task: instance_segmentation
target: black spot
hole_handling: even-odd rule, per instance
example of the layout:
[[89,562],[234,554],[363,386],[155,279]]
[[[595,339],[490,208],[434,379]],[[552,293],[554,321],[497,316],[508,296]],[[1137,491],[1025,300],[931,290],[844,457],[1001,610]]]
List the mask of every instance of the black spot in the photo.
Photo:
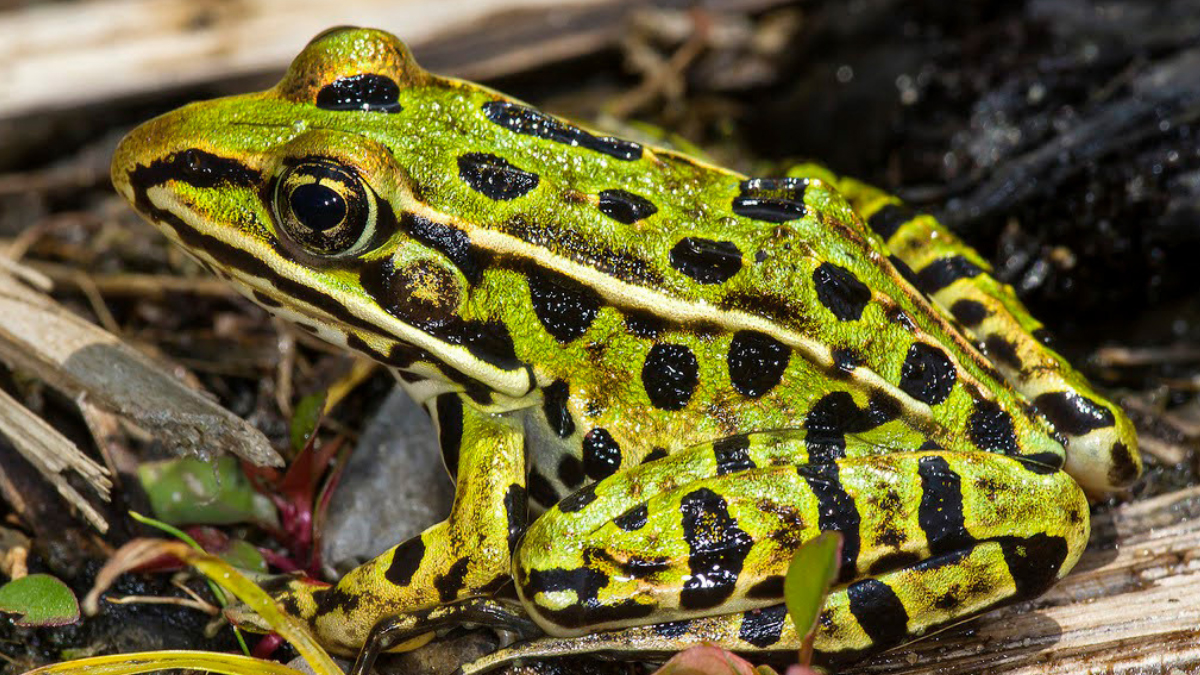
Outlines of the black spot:
[[595,492],[597,484],[593,483],[584,487],[561,500],[558,504],[559,510],[565,513],[573,513],[581,510],[594,501],[597,497]]
[[[148,189],[172,181],[179,181],[195,187],[204,189],[227,185],[233,187],[252,187],[260,183],[262,174],[235,159],[222,157],[194,148],[189,148],[154,161],[149,165],[140,165],[128,173],[131,186],[135,189],[135,202],[139,211],[153,216],[156,221],[160,220],[175,225],[175,230],[181,237],[195,230],[182,223],[173,213],[156,208],[149,198]],[[199,239],[193,237],[187,244],[189,248],[210,249],[201,244]],[[245,255],[249,255],[243,250],[238,248]]]
[[436,409],[439,435],[439,442],[445,466],[452,477],[457,475],[458,466],[463,430],[463,406],[461,398],[456,393],[447,393],[437,397],[435,405]]
[[445,573],[435,577],[433,584],[439,595],[439,599],[444,603],[455,600],[459,591],[464,589],[466,577],[470,563],[470,559],[465,557],[457,560],[449,567]]
[[769,575],[749,588],[746,593],[746,598],[759,599],[782,599],[784,586],[784,576],[780,575]]
[[935,607],[944,611],[948,611],[953,610],[961,605],[961,600],[956,592],[948,591],[948,592],[941,594],[934,603]]
[[754,544],[750,535],[738,527],[737,522],[729,513],[727,502],[718,494],[707,488],[701,488],[683,496],[680,505],[684,538],[689,547],[689,576],[680,592],[680,606],[686,610],[706,609],[718,606],[732,596],[745,559]]
[[464,322],[454,332],[447,331],[437,336],[453,344],[462,344],[473,357],[504,370],[514,370],[520,366],[515,354],[515,345],[506,325],[501,320]]
[[586,148],[625,161],[632,161],[642,158],[643,146],[633,142],[611,137],[597,137],[590,133],[533,109],[506,101],[489,101],[483,105],[484,113],[489,120],[516,133],[542,138],[572,146]]
[[899,204],[889,203],[878,210],[867,219],[867,223],[871,229],[879,235],[886,243],[903,224],[914,218],[916,214],[909,208]]
[[646,525],[648,521],[648,507],[644,504],[640,504],[613,519],[614,524],[623,531],[635,531],[640,529]]
[[498,201],[511,200],[525,195],[538,186],[539,175],[522,170],[501,157],[488,153],[468,153],[458,157],[459,177],[476,191],[491,199]]
[[599,192],[599,208],[601,212],[613,219],[625,224],[631,224],[654,215],[657,211],[657,207],[644,197],[619,189],[610,189]]
[[635,310],[627,310],[624,318],[627,331],[636,337],[647,339],[654,339],[667,329],[667,324],[663,319],[647,311]]
[[681,410],[687,405],[699,381],[699,365],[695,356],[687,346],[667,343],[661,343],[652,346],[646,358],[641,373],[642,382],[652,405],[661,410]]
[[[360,593],[351,592],[340,586],[327,587],[329,588],[316,589],[313,593],[313,597],[317,605],[317,614],[339,611],[353,615],[358,612],[364,596]],[[298,608],[300,604],[293,602],[288,602],[286,598],[282,603],[285,608],[292,607]],[[298,612],[290,614],[293,616],[302,615]]]
[[736,215],[767,222],[778,223],[799,219],[806,215],[807,210],[803,200],[808,183],[807,179],[792,178],[780,179],[748,179],[739,184],[740,194],[732,200],[732,209]]
[[1050,452],[1043,452],[1017,456],[1014,457],[1023,467],[1033,473],[1040,475],[1049,475],[1061,470],[1065,462],[1065,455],[1060,453]]
[[642,603],[629,599],[613,604],[606,604],[598,599],[598,592],[609,583],[608,575],[593,569],[583,567],[572,569],[531,570],[524,585],[526,597],[532,597],[539,593],[549,593],[567,591],[574,592],[578,601],[561,610],[552,610],[538,606],[535,610],[549,617],[559,625],[570,628],[579,628],[607,622],[629,622],[652,615],[658,609],[655,603]]
[[567,438],[575,432],[575,424],[568,407],[569,399],[569,385],[561,379],[557,379],[542,390],[543,398],[543,412],[549,426],[559,438]]
[[642,459],[641,464],[643,464],[667,457],[668,454],[665,448],[657,447],[654,448]]
[[905,261],[894,255],[891,255],[887,257],[894,269],[899,273],[902,278],[914,287],[918,287],[918,279],[916,274],[912,269]]
[[858,367],[863,364],[863,360],[857,351],[849,348],[835,348],[832,352],[832,356],[836,373],[834,375],[849,375]]
[[514,551],[517,544],[526,527],[528,516],[528,506],[527,493],[524,487],[515,483],[510,486],[505,495],[504,504],[508,527],[508,547],[510,554]]
[[945,401],[951,393],[956,382],[957,372],[953,363],[942,349],[922,342],[915,342],[909,349],[901,369],[901,377],[897,387],[916,400],[931,406],[937,405]]
[[1111,447],[1110,455],[1112,462],[1108,472],[1108,481],[1115,486],[1124,486],[1135,480],[1140,474],[1138,462],[1130,448],[1125,443],[1117,442]]
[[828,462],[845,456],[846,440],[846,433],[861,433],[875,428],[897,417],[901,408],[894,398],[879,392],[872,394],[865,409],[859,408],[850,393],[845,391],[835,391],[819,399],[812,407],[806,416],[804,427],[807,431],[806,444],[810,459],[814,462]]
[[481,280],[483,271],[490,262],[488,253],[473,246],[467,233],[453,226],[433,221],[410,212],[402,212],[400,220],[400,225],[408,236],[442,254],[458,268],[469,283],[476,284]]
[[918,272],[916,285],[919,290],[931,295],[943,289],[959,279],[966,278],[972,278],[983,273],[983,269],[962,256],[956,255],[941,258],[927,265]]
[[581,460],[573,454],[563,454],[560,459],[557,472],[560,481],[569,489],[575,489],[582,485],[586,478]]
[[566,276],[550,270],[535,267],[527,271],[527,276],[532,306],[540,322],[551,335],[563,345],[583,335],[598,315],[600,308],[600,298],[592,289]]
[[847,589],[850,610],[864,631],[872,640],[872,650],[885,648],[901,643],[907,636],[908,614],[896,593],[887,584],[875,579],[866,579],[850,585]]
[[860,527],[861,521],[854,499],[844,488],[840,482],[838,465],[833,462],[802,465],[797,467],[798,474],[806,481],[818,500],[818,526],[821,532],[834,531],[840,532],[843,537],[843,543],[839,574],[839,582],[845,582],[857,576],[857,559],[861,543]]
[[874,576],[891,571],[905,568],[913,565],[921,561],[921,556],[914,552],[909,552],[899,551],[883,555],[871,564],[868,574]]
[[944,458],[932,455],[921,457],[918,462],[918,473],[922,482],[922,496],[918,511],[918,522],[927,539],[929,550],[935,555],[968,548],[976,542],[966,530],[964,518],[961,479]]
[[841,321],[859,320],[871,296],[871,290],[864,284],[848,269],[826,262],[814,270],[813,277],[818,300]]
[[1072,391],[1042,393],[1032,401],[1036,408],[1049,419],[1058,431],[1075,436],[1081,436],[1097,429],[1112,427],[1115,423],[1115,418],[1112,412],[1095,401]]
[[254,299],[260,304],[269,308],[279,308],[283,306],[283,303],[273,297],[266,294],[256,289],[255,288],[252,292]]
[[968,435],[973,444],[981,449],[1008,454],[1016,454],[1019,450],[1011,415],[994,402],[985,400],[979,400],[969,418],[967,427]]
[[372,73],[365,73],[339,79],[322,87],[316,98],[317,107],[328,110],[339,111],[358,111],[396,113],[401,111],[402,107],[398,100],[400,89],[395,81],[386,76]]
[[741,252],[733,242],[713,240],[695,237],[684,237],[671,250],[669,256],[672,267],[701,284],[716,284],[726,282],[740,271],[743,263]]
[[787,610],[785,605],[781,604],[744,613],[738,637],[743,641],[760,649],[765,649],[777,643],[781,637],[784,623],[787,619]]
[[426,550],[422,537],[418,535],[407,540],[395,547],[390,565],[385,572],[385,580],[398,587],[404,587],[410,584],[413,576],[420,566]]
[[723,438],[713,443],[713,450],[716,462],[718,476],[756,468],[756,464],[750,457],[748,452],[750,444],[747,436],[743,434]]
[[967,299],[959,299],[952,304],[950,310],[955,319],[968,328],[974,328],[983,322],[990,314],[989,309],[982,303],[975,300]]
[[559,501],[559,496],[556,491],[551,482],[545,477],[535,468],[531,468],[527,477],[527,482],[529,494],[533,501],[537,503],[544,508],[549,508]]
[[1001,537],[997,538],[1009,570],[1016,586],[1016,599],[1026,599],[1037,596],[1053,585],[1069,551],[1066,540],[1060,537],[1038,534],[1027,538],[1015,537]]
[[621,453],[619,444],[614,440],[607,430],[598,427],[593,429],[584,437],[582,445],[584,470],[590,479],[600,480],[614,474],[621,465]]
[[1031,333],[1035,340],[1044,345],[1049,346],[1053,346],[1054,342],[1054,339],[1050,332],[1046,328],[1042,327],[1034,330]]
[[652,628],[656,634],[663,638],[672,639],[678,638],[686,634],[690,628],[691,620],[681,620],[672,622],[653,624]]
[[997,334],[989,334],[984,341],[988,356],[994,361],[1007,366],[1015,370],[1019,370],[1023,367],[1020,358],[1013,343],[1002,336]]
[[744,395],[753,398],[761,397],[779,384],[788,365],[792,349],[769,335],[755,331],[744,330],[735,333],[731,341],[728,356],[728,366],[731,382],[735,390]]

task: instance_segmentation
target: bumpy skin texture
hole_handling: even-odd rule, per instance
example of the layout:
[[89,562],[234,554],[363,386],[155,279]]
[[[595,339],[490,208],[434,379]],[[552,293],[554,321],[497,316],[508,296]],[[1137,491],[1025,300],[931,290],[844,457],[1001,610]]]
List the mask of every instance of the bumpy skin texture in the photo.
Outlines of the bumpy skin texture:
[[142,125],[121,144],[113,163],[113,182],[134,207],[209,268],[275,314],[388,365],[437,422],[446,464],[459,484],[451,517],[351,573],[329,590],[295,582],[281,595],[286,608],[307,620],[327,647],[353,653],[377,621],[391,617],[413,637],[429,631],[431,611],[452,621],[456,600],[489,597],[512,580],[525,612],[551,637],[488,657],[479,669],[519,656],[577,651],[663,652],[707,638],[747,652],[796,647],[781,608],[781,576],[795,548],[822,530],[840,530],[846,538],[841,582],[824,610],[816,648],[828,658],[852,657],[892,645],[1005,602],[1036,595],[1068,571],[1086,543],[1089,517],[1082,489],[1101,494],[1136,480],[1141,466],[1130,422],[1037,338],[1039,326],[981,259],[928,216],[911,213],[889,195],[814,167],[799,167],[789,179],[751,179],[682,155],[588,132],[482,87],[427,74],[393,36],[377,31],[337,28],[310,42],[278,86],[265,92],[194,104]]

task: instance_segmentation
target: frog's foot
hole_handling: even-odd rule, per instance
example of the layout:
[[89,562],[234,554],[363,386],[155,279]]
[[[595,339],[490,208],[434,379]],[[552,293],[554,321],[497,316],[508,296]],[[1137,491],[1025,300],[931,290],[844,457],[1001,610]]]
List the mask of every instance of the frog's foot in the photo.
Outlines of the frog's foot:
[[489,627],[515,635],[519,639],[529,639],[540,634],[540,630],[525,614],[518,603],[484,598],[471,598],[454,603],[383,619],[372,630],[349,675],[367,675],[379,654],[390,651],[400,651],[422,645],[433,634],[444,629],[459,627]]
[[834,185],[887,246],[898,266],[916,289],[928,295],[947,320],[955,321],[971,336],[1007,381],[1035,405],[1037,409],[1067,440],[1066,470],[1091,494],[1098,495],[1129,486],[1140,476],[1142,466],[1134,427],[1118,406],[1102,397],[1070,363],[1048,345],[1046,328],[1027,311],[1011,286],[994,278],[990,264],[931,215],[913,210],[892,195],[852,179],[840,177],[817,165],[801,165],[789,171],[789,176],[817,178]]
[[[515,554],[514,578],[529,615],[550,635],[587,642],[596,630],[627,629],[653,622],[660,625],[621,634],[620,640],[638,638],[645,651],[678,650],[694,641],[713,640],[736,651],[795,648],[796,642],[777,605],[782,602],[783,577],[797,548],[823,531],[840,531],[844,537],[839,585],[825,604],[815,647],[830,656],[883,650],[994,607],[1040,594],[1072,568],[1088,537],[1088,504],[1078,485],[1065,472],[1019,458],[977,452],[915,451],[871,455],[860,439],[848,435],[844,459],[811,461],[804,432],[769,432],[699,446],[612,476],[563,500],[531,525]],[[545,649],[564,650],[566,643],[548,642]]]
[[414,648],[419,640],[428,640],[438,623],[429,628],[420,618],[443,620],[437,609],[463,599],[490,597],[511,581],[511,552],[526,525],[525,468],[522,430],[506,419],[463,406],[458,394],[443,394],[431,405],[449,468],[456,476],[456,493],[450,517],[349,572],[332,587],[291,579],[279,593],[272,593],[284,611],[306,622],[316,638],[329,652],[351,656],[357,654],[375,625],[384,619],[414,629],[407,635],[409,644],[397,648]]

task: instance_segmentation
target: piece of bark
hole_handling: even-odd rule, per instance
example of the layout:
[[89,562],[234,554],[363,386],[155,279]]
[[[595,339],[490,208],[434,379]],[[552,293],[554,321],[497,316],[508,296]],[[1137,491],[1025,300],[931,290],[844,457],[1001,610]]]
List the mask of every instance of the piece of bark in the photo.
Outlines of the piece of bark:
[[103,499],[108,500],[112,484],[105,469],[80,451],[76,445],[4,391],[0,389],[0,434],[48,481],[53,485],[60,495],[100,532],[107,532],[108,524],[104,517],[66,478],[72,473],[81,476]]
[[262,433],[199,392],[188,387],[155,362],[126,345],[117,338],[54,303],[51,299],[27,288],[11,276],[0,274],[0,358],[16,369],[32,374],[72,399],[84,400],[121,415],[164,440],[167,444],[204,457],[230,452],[258,465],[280,466],[283,462]]

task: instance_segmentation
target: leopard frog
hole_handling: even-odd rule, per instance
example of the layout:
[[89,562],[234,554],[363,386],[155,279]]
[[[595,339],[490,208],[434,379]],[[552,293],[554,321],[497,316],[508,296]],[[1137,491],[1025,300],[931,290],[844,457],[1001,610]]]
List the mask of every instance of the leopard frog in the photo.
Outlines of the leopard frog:
[[601,652],[642,658],[705,641],[748,653],[795,650],[800,642],[782,606],[782,577],[797,546],[826,530],[844,536],[839,580],[822,610],[815,646],[819,659],[840,663],[910,640],[994,607],[1039,595],[1072,568],[1089,538],[1088,497],[1128,486],[1142,471],[1131,424],[1041,339],[1044,332],[982,258],[934,220],[878,190],[809,165],[777,178],[750,178],[681,154],[590,131],[483,87],[425,72],[396,37],[374,30],[339,27],[314,38],[271,90],[188,105],[138,127],[121,143],[111,167],[115,186],[137,211],[202,264],[260,305],[306,331],[385,364],[431,416],[457,492],[447,519],[362,565],[331,586],[293,580],[277,591],[280,603],[335,653],[410,648],[457,624],[493,624],[513,629],[527,638],[465,667],[470,673],[529,656]]

